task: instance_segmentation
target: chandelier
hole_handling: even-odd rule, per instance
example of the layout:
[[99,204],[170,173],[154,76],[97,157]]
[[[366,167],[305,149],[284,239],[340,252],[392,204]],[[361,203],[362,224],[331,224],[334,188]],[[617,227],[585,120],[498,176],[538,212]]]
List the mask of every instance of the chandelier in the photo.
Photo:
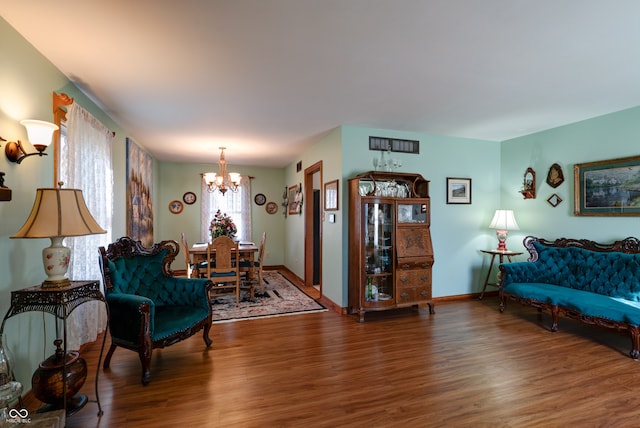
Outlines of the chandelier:
[[226,162],[224,153],[225,147],[218,147],[221,151],[219,161],[219,173],[203,173],[202,175],[207,187],[208,192],[213,193],[217,188],[223,196],[229,188],[232,192],[237,192],[240,182],[241,177],[239,173],[231,172],[227,174],[226,167]]

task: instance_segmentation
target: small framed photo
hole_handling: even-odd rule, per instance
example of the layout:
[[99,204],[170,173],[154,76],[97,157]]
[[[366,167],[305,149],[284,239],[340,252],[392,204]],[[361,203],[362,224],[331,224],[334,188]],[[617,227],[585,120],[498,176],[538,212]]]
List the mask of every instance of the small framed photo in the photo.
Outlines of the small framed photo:
[[325,211],[334,211],[338,210],[338,185],[339,181],[337,179],[332,181],[331,181],[324,184],[324,207]]
[[452,178],[448,177],[446,180],[447,204],[471,204],[472,196],[472,178]]

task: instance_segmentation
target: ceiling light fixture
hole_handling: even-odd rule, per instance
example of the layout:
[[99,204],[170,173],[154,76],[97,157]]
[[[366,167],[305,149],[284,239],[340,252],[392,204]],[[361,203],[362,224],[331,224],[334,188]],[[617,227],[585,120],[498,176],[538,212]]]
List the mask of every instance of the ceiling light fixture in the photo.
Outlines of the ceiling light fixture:
[[212,193],[217,189],[224,195],[228,189],[236,193],[239,188],[241,177],[239,173],[231,172],[227,174],[226,167],[226,162],[224,153],[225,147],[218,147],[221,151],[219,161],[219,173],[213,173],[211,172],[202,174],[204,181],[207,185],[208,192]]

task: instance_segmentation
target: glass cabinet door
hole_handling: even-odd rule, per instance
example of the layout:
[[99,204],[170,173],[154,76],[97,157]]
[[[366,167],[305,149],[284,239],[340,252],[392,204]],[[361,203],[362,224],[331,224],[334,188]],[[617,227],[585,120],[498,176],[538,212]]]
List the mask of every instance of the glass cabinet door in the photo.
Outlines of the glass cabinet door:
[[393,253],[394,233],[394,203],[365,203],[363,211],[365,217],[363,222],[364,226],[365,263],[364,270],[366,274],[366,283],[362,284],[364,288],[365,301],[372,302],[388,301],[393,299],[393,263],[394,257]]

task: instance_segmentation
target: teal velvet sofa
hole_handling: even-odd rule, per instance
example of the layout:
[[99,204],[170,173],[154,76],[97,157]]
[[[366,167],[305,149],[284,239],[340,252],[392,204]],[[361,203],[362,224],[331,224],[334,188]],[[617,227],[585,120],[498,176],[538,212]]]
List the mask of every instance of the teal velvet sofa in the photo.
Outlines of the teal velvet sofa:
[[172,345],[191,336],[202,329],[206,348],[212,344],[209,334],[212,323],[212,313],[209,297],[209,293],[213,284],[210,280],[172,276],[171,265],[179,251],[178,243],[174,241],[163,241],[144,248],[140,242],[124,236],[106,248],[100,247],[100,265],[105,286],[107,307],[109,312],[109,331],[111,338],[111,346],[105,358],[103,367],[107,369],[115,349],[121,347],[137,352],[142,365],[142,385],[148,385],[151,374],[150,370],[152,350]]
[[554,241],[529,236],[524,239],[524,245],[531,255],[528,261],[500,265],[500,312],[504,311],[508,300],[550,311],[552,318],[551,332],[558,331],[559,316],[563,315],[587,323],[630,332],[632,344],[631,357],[637,360],[640,354],[640,241],[635,238],[628,238],[608,244],[602,244],[587,240],[562,238]]

